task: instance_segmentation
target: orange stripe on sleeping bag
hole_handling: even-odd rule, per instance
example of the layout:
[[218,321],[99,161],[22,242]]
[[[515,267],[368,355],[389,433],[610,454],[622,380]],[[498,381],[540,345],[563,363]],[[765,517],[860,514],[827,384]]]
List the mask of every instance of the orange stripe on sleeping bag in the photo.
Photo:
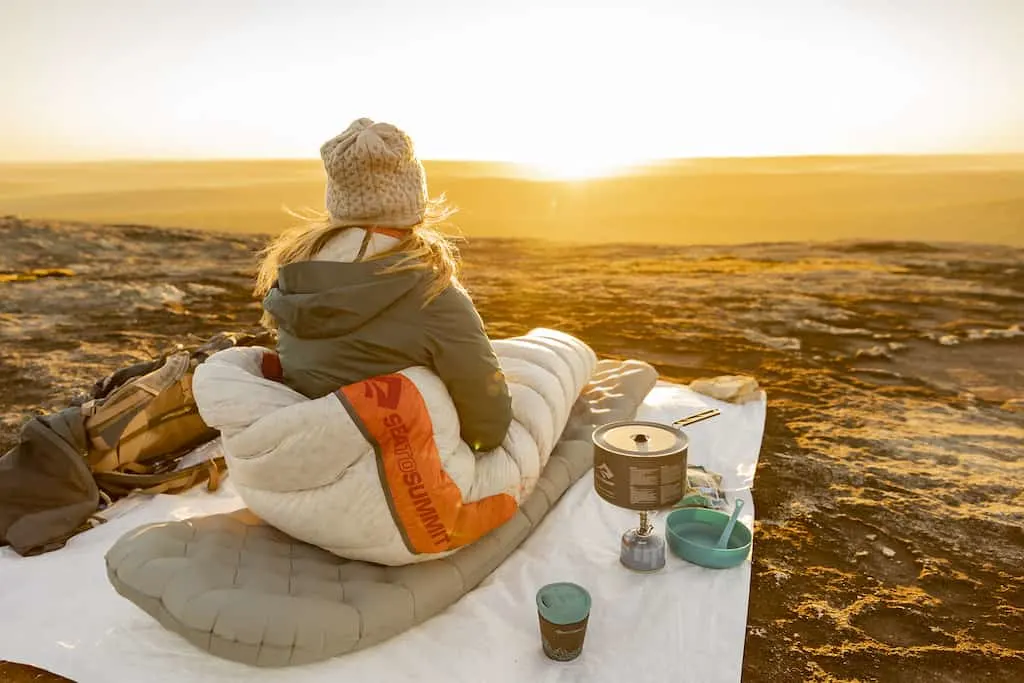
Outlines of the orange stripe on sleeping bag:
[[415,384],[404,375],[394,374],[372,378],[343,388],[335,393],[375,448],[382,485],[394,519],[410,552],[417,554],[442,552],[472,543],[510,519],[515,513],[518,504],[511,495],[499,494],[470,503],[464,503],[459,489],[443,468],[435,442],[431,420],[425,403]]

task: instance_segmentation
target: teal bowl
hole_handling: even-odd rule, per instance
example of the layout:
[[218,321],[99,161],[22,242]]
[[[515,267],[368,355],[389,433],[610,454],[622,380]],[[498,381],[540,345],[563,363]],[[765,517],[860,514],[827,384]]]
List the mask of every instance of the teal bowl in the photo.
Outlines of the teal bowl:
[[668,546],[674,555],[695,564],[709,568],[718,569],[734,567],[745,561],[749,554],[752,543],[752,531],[738,519],[725,548],[719,549],[715,547],[720,536],[727,525],[730,517],[722,512],[704,508],[681,508],[669,513],[666,522],[666,535]]

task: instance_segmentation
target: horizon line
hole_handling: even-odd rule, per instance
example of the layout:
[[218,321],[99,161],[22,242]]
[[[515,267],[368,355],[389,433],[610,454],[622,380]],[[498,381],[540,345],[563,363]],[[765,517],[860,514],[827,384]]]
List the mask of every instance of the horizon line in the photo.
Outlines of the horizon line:
[[[669,163],[704,161],[746,161],[797,160],[915,158],[963,158],[1024,157],[1024,149],[1017,151],[979,152],[903,152],[784,154],[766,155],[723,155],[667,157],[637,160],[614,165],[624,169]],[[168,156],[164,157],[120,157],[29,159],[0,159],[0,165],[50,165],[105,164],[175,163],[246,162],[320,162],[319,156],[268,156],[178,157]],[[452,163],[505,165],[523,167],[543,167],[546,162],[497,159],[445,158],[422,158],[423,163]]]

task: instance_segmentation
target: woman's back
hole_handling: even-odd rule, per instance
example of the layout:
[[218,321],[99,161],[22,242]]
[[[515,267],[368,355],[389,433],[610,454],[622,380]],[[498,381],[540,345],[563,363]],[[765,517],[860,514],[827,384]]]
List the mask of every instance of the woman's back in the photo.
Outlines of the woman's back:
[[423,308],[427,287],[426,274],[418,269],[386,274],[377,271],[399,261],[400,255],[353,263],[321,257],[331,246],[330,242],[318,259],[283,266],[279,271],[278,284],[265,297],[264,308],[278,321],[279,349],[286,384],[312,399],[325,395],[343,386],[379,375],[389,374],[413,365],[432,365],[426,337],[427,318],[445,294],[429,304],[430,310]]
[[458,253],[432,225],[449,215],[439,202],[428,200],[425,174],[408,136],[393,126],[360,119],[320,149],[328,176],[326,198],[329,219],[278,237],[268,248],[261,264],[257,292],[264,295],[265,322],[279,331],[278,351],[286,384],[314,399],[350,384],[415,366],[431,367],[445,384],[457,408],[463,439],[476,450],[490,450],[501,444],[511,421],[511,396],[496,355],[470,297],[457,281]]

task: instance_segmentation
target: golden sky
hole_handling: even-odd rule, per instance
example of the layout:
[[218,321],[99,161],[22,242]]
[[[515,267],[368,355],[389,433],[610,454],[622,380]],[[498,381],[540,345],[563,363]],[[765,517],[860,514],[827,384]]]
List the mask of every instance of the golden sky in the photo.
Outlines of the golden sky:
[[125,158],[314,157],[320,144],[360,116],[392,121],[411,132],[423,157],[523,161],[570,169],[671,157],[808,154],[1024,151],[1024,0],[635,0],[616,7],[598,2],[556,3],[528,0],[446,2],[341,0],[0,0],[0,161]]

